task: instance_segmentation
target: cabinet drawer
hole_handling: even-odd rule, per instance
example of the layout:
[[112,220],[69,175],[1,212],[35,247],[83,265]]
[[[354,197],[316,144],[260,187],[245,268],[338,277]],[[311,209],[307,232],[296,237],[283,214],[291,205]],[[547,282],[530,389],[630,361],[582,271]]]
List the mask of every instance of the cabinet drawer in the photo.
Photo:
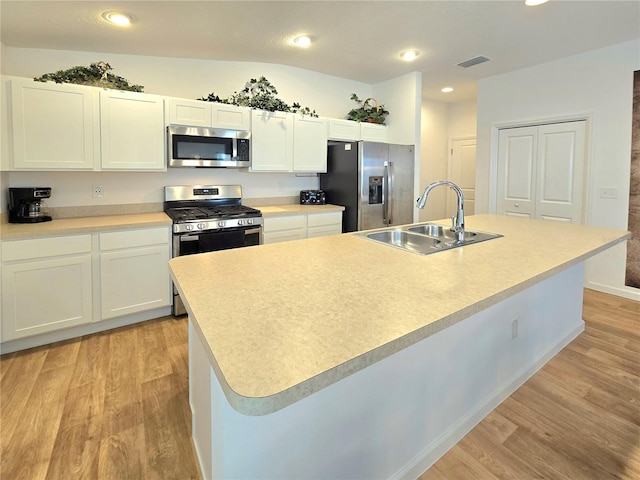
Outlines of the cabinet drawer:
[[330,225],[339,224],[341,225],[342,221],[342,212],[329,212],[331,213],[313,214],[308,214],[308,226],[309,228],[313,227]]
[[53,237],[11,241],[2,242],[2,261],[5,262],[21,260],[26,260],[57,256],[85,253],[91,252],[91,235],[79,235],[75,236]]
[[100,233],[100,251],[155,245],[169,244],[169,235],[168,228],[164,227],[158,228]]
[[282,230],[297,229],[299,228],[306,229],[306,215],[291,215],[293,216],[288,216],[269,218],[264,218],[263,226],[264,232],[268,232]]
[[323,236],[337,235],[342,233],[342,225],[325,225],[323,226],[312,227],[308,228],[308,235],[307,233],[308,238],[322,237]]

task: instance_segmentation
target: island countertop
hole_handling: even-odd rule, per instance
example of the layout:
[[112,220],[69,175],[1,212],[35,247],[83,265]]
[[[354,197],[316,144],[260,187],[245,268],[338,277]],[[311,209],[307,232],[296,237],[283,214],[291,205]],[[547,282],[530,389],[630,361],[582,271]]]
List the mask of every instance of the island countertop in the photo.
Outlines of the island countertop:
[[350,234],[338,235],[174,258],[170,262],[172,275],[197,333],[208,347],[207,356],[229,402],[237,411],[249,415],[263,415],[279,410],[307,396],[572,266],[628,238],[628,231],[527,220],[491,215],[477,215],[466,218],[467,229],[502,234],[503,237],[425,256],[416,255]]

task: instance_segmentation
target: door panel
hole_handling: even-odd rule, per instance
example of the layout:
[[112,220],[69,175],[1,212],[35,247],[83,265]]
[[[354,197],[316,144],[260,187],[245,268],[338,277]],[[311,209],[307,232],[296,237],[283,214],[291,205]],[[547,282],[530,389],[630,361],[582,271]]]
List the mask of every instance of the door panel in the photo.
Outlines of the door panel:
[[500,130],[499,135],[497,202],[497,213],[502,214],[514,213],[518,216],[524,215],[530,218],[533,214],[534,209],[535,167],[535,160],[537,153],[536,137],[537,133],[537,127],[525,127]]
[[585,137],[585,121],[540,126],[538,138],[539,152],[539,171],[537,181],[537,190],[538,194],[535,207],[535,218],[561,218],[572,223],[582,223],[582,208],[584,173]]
[[[476,152],[476,138],[452,140],[451,151],[451,156],[449,170],[449,180],[458,185],[462,190],[464,197],[464,210],[466,215],[473,215],[475,211],[475,174]],[[455,215],[457,208],[457,195],[451,189],[447,189],[446,212],[447,218]]]
[[582,223],[582,210],[584,181],[586,121],[577,121],[528,127],[513,128],[500,130],[499,135],[498,167],[496,193],[496,213],[554,221],[577,223]]
[[385,172],[385,163],[389,158],[389,148],[387,144],[370,142],[359,142],[359,153],[360,189],[361,195],[359,201],[361,214],[359,220],[358,230],[364,230],[376,228],[381,228],[386,226],[383,222],[383,214],[384,190],[387,184],[384,180]]

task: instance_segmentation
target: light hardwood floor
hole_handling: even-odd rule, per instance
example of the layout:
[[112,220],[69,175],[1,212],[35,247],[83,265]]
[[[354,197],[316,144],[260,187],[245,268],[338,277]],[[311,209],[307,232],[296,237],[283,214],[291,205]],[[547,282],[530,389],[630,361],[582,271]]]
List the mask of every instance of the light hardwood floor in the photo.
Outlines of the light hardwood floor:
[[[190,413],[188,403],[188,366],[186,319],[164,318],[0,357],[0,479],[200,479],[190,438]],[[586,331],[546,365],[538,373],[496,409],[419,479],[512,479],[640,479],[640,304],[586,289],[584,307]]]

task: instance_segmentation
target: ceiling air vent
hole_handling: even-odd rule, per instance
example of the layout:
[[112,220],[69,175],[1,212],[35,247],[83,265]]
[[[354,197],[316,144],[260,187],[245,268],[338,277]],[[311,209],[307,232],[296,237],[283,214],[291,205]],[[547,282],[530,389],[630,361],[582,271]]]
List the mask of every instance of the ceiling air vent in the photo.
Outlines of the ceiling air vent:
[[458,64],[456,65],[461,67],[466,68],[482,63],[489,61],[490,59],[484,56],[478,56],[476,57],[475,57],[465,61]]

